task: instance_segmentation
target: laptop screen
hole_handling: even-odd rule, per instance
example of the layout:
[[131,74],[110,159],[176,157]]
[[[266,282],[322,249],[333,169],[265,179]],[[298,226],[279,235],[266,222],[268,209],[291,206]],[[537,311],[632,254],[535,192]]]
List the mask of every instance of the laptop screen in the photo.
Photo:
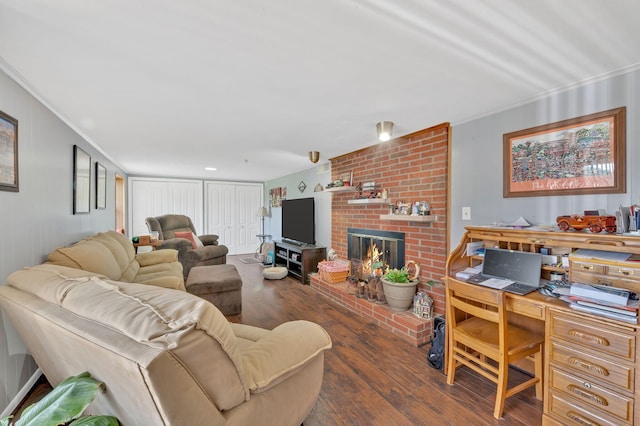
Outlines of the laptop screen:
[[482,273],[489,276],[508,279],[520,283],[539,286],[541,275],[542,255],[538,253],[534,253],[501,249],[488,248],[485,250]]

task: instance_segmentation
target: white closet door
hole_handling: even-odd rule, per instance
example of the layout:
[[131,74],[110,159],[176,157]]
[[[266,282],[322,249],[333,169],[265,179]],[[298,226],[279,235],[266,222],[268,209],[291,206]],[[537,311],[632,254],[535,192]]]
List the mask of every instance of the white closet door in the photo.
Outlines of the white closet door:
[[228,247],[230,255],[250,253],[254,253],[260,244],[257,235],[261,233],[261,222],[258,216],[258,208],[262,206],[263,192],[263,184],[230,183],[212,182],[205,182],[205,233],[218,234],[220,243]]
[[182,214],[190,217],[198,234],[203,232],[203,196],[202,181],[186,180],[178,180],[155,178],[129,178],[129,235],[134,236],[149,233],[145,221],[146,217],[168,214]]
[[252,253],[256,251],[259,245],[257,234],[262,233],[261,226],[261,222],[258,216],[258,210],[262,205],[262,185],[248,184],[238,184],[236,187],[236,212],[237,232],[238,236],[237,243],[237,253]]
[[227,246],[229,250],[229,254],[236,254],[236,238],[235,205],[235,185],[212,182],[205,182],[205,234],[215,234],[219,236],[219,244]]

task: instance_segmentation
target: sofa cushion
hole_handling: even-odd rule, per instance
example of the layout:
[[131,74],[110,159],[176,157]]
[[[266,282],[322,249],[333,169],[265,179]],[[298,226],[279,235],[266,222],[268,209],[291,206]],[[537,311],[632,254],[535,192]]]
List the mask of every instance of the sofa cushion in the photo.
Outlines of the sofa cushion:
[[53,264],[75,268],[104,275],[111,279],[117,280],[121,278],[122,272],[120,266],[107,246],[98,241],[87,239],[79,242],[71,246],[58,248],[49,254],[48,259]]
[[173,234],[175,234],[175,238],[182,238],[187,239],[191,242],[193,250],[198,248],[198,246],[194,238],[194,234],[190,231],[180,231]]
[[112,231],[105,233],[99,233],[91,237],[87,238],[88,240],[97,241],[105,245],[111,252],[119,266],[121,273],[130,267],[130,263],[134,262],[135,250],[127,250],[128,247],[133,249],[132,245],[127,238],[122,235]]
[[176,359],[206,391],[220,410],[229,409],[249,399],[249,391],[245,382],[236,338],[228,322],[221,312],[205,300],[181,291],[170,290],[152,286],[104,280],[93,273],[83,277],[77,275],[85,271],[52,265],[40,265],[36,267],[21,270],[11,274],[7,282],[11,286],[35,295],[63,308],[74,315],[108,327],[137,342],[158,349],[170,351]]

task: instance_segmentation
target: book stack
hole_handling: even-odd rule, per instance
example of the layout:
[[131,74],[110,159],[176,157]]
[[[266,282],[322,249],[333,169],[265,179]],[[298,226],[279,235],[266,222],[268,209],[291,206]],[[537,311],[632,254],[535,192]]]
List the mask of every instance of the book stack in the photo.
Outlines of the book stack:
[[632,292],[628,290],[609,286],[582,284],[584,283],[572,283],[569,296],[570,307],[577,310],[627,322],[636,324],[638,321],[638,300],[632,297]]

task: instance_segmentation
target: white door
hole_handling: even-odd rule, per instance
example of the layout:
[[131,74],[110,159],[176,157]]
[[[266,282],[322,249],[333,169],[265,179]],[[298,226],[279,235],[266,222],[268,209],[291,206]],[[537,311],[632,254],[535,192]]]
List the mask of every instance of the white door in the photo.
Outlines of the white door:
[[129,178],[129,235],[134,236],[149,233],[145,221],[146,217],[168,214],[182,214],[191,218],[198,234],[202,232],[202,213],[203,209],[202,196],[202,181],[165,179],[161,178]]
[[228,247],[230,255],[238,254],[253,253],[258,249],[259,243],[257,235],[261,233],[261,224],[258,214],[258,208],[262,206],[263,192],[263,184],[257,184],[205,182],[205,233],[219,235],[219,243]]
[[257,235],[262,233],[261,226],[261,222],[258,216],[258,209],[263,205],[262,200],[262,186],[253,184],[240,184],[236,186],[236,204],[238,237],[237,244],[237,253],[253,253],[258,249],[259,243]]
[[210,182],[205,182],[205,234],[214,234],[219,236],[219,244],[227,246],[229,250],[230,255],[236,253],[236,243],[235,230],[236,226],[235,219],[235,185]]

